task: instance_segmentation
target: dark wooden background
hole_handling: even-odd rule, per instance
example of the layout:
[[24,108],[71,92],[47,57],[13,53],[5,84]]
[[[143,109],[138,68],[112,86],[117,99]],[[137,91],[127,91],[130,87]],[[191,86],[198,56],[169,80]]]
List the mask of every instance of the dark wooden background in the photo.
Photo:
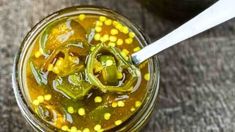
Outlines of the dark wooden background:
[[[150,132],[230,132],[235,131],[235,36],[235,19],[231,21],[184,42],[180,45],[174,47],[159,54],[161,73],[161,80],[158,104],[150,121],[143,131]],[[155,40],[177,27],[181,23],[177,23],[160,18],[147,10],[134,0],[0,0],[0,132],[19,132],[32,131],[21,115],[16,103],[13,93],[11,81],[11,75],[13,58],[23,38],[33,25],[34,25],[42,18],[55,11],[66,7],[83,4],[100,5],[115,10],[128,17],[131,21],[140,26],[147,35],[153,40]]]

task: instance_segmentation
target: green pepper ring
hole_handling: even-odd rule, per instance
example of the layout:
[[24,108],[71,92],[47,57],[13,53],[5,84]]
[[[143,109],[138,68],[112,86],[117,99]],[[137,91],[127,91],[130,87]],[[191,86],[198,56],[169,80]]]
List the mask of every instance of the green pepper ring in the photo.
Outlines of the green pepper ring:
[[[113,47],[107,46],[104,44],[98,44],[95,48],[90,54],[88,58],[86,72],[87,78],[88,76],[88,81],[93,85],[94,85],[99,88],[102,92],[106,93],[107,91],[112,92],[121,92],[121,93],[125,92],[129,92],[133,91],[134,87],[133,85],[136,81],[137,83],[139,78],[140,80],[141,74],[141,73],[139,69],[132,64],[125,60],[120,53],[121,52],[117,49]],[[96,55],[102,50],[106,50],[113,54],[116,59],[117,59],[118,63],[118,67],[122,68],[123,70],[126,69],[131,75],[131,76],[126,82],[123,86],[111,86],[102,84],[102,82],[95,76],[93,71],[95,64],[94,64],[96,57]]]

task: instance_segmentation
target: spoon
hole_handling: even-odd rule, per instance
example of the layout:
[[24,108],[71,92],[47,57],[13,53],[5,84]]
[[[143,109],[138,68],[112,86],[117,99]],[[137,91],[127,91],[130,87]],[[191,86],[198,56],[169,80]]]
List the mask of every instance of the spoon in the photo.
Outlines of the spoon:
[[216,26],[235,17],[235,0],[220,0],[214,4],[201,13],[184,24],[165,36],[149,45],[145,47],[141,50],[131,55],[131,59],[135,65],[137,65],[158,53],[172,46],[177,44],[182,41],[192,37],[200,33]]

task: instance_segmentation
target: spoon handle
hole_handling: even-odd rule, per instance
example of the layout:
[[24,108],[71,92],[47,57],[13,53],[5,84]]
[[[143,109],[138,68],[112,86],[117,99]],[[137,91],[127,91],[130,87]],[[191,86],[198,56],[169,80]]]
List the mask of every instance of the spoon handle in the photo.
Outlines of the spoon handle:
[[137,65],[156,54],[180,42],[196,35],[200,33],[218,25],[235,17],[235,0],[220,0],[214,4],[210,7],[201,13],[184,24],[173,31],[162,38],[158,40],[147,46],[141,50],[131,55],[133,63]]

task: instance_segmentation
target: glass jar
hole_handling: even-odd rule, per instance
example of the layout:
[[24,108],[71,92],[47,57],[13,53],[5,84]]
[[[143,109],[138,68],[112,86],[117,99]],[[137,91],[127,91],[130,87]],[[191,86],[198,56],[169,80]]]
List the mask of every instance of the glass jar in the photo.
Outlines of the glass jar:
[[148,9],[152,11],[158,15],[165,17],[171,20],[178,21],[184,21],[189,19],[193,17],[204,10],[217,1],[218,0],[139,0],[142,4],[146,6]]
[[[135,26],[126,18],[108,9],[94,7],[82,6],[77,6],[79,7],[74,7],[61,10],[52,14],[45,18],[37,24],[31,30],[27,35],[23,41],[18,52],[15,57],[13,69],[13,73],[12,77],[14,93],[19,107],[23,115],[27,121],[32,127],[35,131],[46,131],[48,132],[56,130],[53,127],[48,125],[34,113],[31,109],[28,104],[29,104],[24,86],[25,86],[25,74],[24,76],[25,68],[25,63],[27,59],[27,53],[32,46],[33,42],[35,38],[42,30],[47,24],[59,18],[68,16],[77,15],[82,13],[89,14],[94,14],[107,16],[115,19],[125,24],[134,32],[144,48],[149,42],[149,39],[145,38],[142,32]],[[157,97],[159,86],[159,80],[160,74],[159,69],[159,65],[157,57],[154,57],[149,60],[150,76],[150,80],[147,87],[148,91],[146,95],[145,100],[143,103],[142,108],[138,111],[130,118],[126,122],[114,129],[118,131],[137,131],[141,129],[145,124],[149,118],[154,108]]]

